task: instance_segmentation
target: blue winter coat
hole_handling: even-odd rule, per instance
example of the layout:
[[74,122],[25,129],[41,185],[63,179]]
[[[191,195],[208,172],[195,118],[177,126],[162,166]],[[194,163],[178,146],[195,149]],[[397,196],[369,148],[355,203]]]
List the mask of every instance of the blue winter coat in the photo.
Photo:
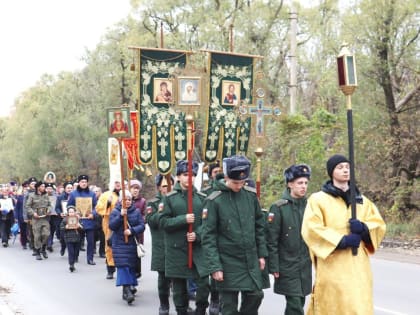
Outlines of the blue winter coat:
[[70,194],[68,194],[65,192],[64,192],[58,196],[57,199],[56,203],[55,210],[57,214],[57,215],[61,215],[65,209],[62,209],[62,201],[68,201]]
[[145,227],[143,219],[139,209],[136,209],[134,205],[131,205],[127,212],[127,219],[131,230],[131,234],[128,238],[128,243],[125,243],[123,220],[123,216],[121,216],[121,203],[117,203],[117,204],[110,214],[109,223],[109,227],[113,232],[111,239],[113,256],[116,267],[129,267],[136,268],[138,264],[137,247],[134,238],[145,231]]
[[94,192],[89,190],[90,189],[82,189],[78,188],[70,193],[70,196],[68,200],[67,206],[71,206],[69,205],[75,206],[76,204],[76,198],[92,198],[92,212],[94,216],[94,218],[92,219],[87,219],[85,218],[80,220],[84,230],[91,230],[96,229],[96,222],[95,218],[96,216],[97,214],[95,208],[96,208],[97,200],[96,196]]

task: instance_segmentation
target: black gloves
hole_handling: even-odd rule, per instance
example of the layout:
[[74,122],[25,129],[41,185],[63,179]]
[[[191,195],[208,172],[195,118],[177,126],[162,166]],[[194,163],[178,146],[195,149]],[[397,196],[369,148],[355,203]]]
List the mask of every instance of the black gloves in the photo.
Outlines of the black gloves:
[[362,240],[367,244],[371,244],[371,240],[368,227],[364,223],[357,219],[350,219],[349,221],[350,225],[350,229],[351,233],[358,234],[360,235]]
[[351,233],[352,234],[346,235],[341,239],[341,240],[337,246],[338,249],[345,249],[349,247],[353,247],[358,248],[360,244],[361,240],[361,236],[359,234],[355,234]]

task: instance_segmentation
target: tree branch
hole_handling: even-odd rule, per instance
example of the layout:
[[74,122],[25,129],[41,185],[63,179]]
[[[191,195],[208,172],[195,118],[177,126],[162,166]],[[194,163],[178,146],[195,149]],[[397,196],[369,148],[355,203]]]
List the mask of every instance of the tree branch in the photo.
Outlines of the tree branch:
[[399,101],[396,105],[396,111],[397,113],[400,112],[401,108],[411,100],[416,94],[416,93],[420,91],[420,84],[416,86],[416,87],[406,94],[406,96]]

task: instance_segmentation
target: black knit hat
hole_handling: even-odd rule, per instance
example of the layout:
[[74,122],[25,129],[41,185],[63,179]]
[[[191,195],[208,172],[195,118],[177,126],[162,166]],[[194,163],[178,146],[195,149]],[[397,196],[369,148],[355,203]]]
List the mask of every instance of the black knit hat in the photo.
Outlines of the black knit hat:
[[45,185],[46,184],[42,181],[37,181],[35,185],[35,189],[39,189],[37,188],[41,186],[41,185]]
[[330,178],[332,178],[332,175],[335,168],[338,164],[345,162],[350,163],[350,162],[346,157],[342,155],[336,154],[329,158],[326,164],[327,170],[327,172]]

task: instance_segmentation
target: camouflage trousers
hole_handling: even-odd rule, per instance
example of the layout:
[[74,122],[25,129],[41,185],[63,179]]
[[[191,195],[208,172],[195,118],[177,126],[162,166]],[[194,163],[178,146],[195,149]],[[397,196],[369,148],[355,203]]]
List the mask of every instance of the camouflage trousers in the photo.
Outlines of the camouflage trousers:
[[42,245],[46,245],[50,234],[50,229],[49,218],[47,217],[48,218],[33,219],[32,222],[32,227],[34,238],[34,248],[37,249],[41,249]]

